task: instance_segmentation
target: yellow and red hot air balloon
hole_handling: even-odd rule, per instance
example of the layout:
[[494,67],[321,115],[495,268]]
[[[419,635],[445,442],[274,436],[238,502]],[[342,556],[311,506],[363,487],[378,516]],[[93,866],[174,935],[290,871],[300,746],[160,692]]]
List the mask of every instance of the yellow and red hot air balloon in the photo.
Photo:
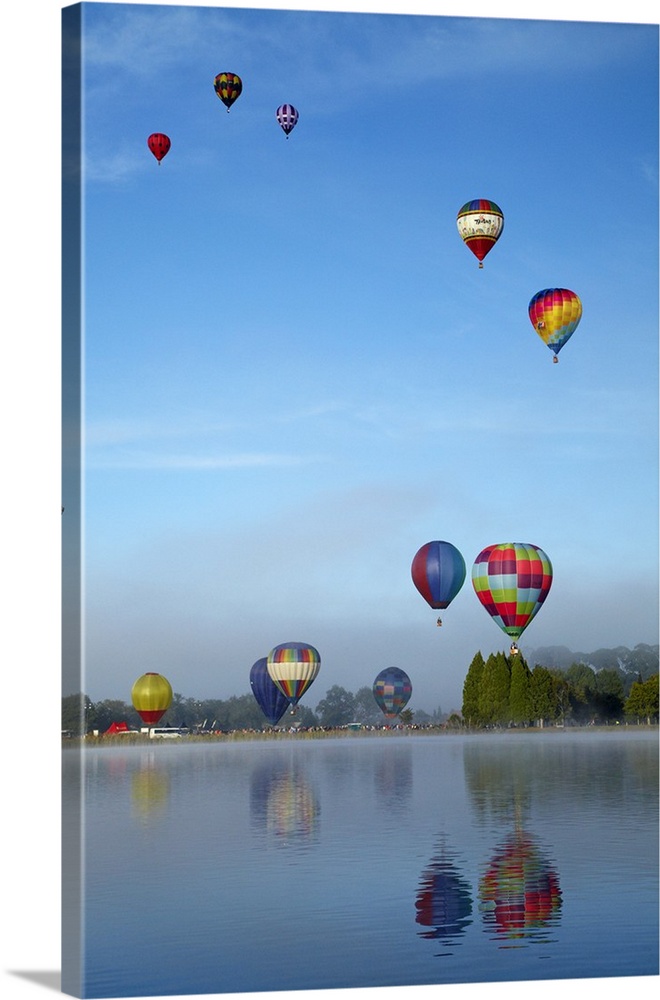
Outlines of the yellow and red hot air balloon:
[[154,672],[147,672],[136,680],[132,689],[132,704],[145,724],[154,725],[161,719],[171,704],[173,693],[169,681],[161,674]]
[[147,140],[148,147],[157,160],[159,164],[171,148],[171,140],[166,134],[157,132],[150,135]]
[[558,363],[558,353],[573,334],[582,317],[582,303],[577,294],[569,289],[561,288],[548,288],[537,292],[530,301],[528,308],[529,318],[537,333],[554,354],[553,363]]
[[242,81],[240,77],[234,73],[228,72],[222,72],[216,75],[214,82],[214,88],[217,95],[226,107],[228,113],[231,106],[240,95],[242,91]]
[[460,236],[479,262],[479,268],[483,268],[483,260],[498,240],[503,230],[504,220],[501,208],[493,201],[486,199],[475,199],[464,204],[457,214],[457,225]]

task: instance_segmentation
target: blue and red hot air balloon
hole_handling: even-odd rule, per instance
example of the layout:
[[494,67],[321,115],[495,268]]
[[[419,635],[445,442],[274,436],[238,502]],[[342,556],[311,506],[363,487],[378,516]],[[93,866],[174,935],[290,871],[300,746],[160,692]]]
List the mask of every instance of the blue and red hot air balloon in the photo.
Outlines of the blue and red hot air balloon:
[[[411,572],[413,583],[421,595],[434,610],[446,609],[458,593],[463,585],[466,575],[466,566],[462,554],[451,542],[437,540],[428,542],[419,549],[412,561]],[[441,619],[437,618],[437,624],[441,626]]]

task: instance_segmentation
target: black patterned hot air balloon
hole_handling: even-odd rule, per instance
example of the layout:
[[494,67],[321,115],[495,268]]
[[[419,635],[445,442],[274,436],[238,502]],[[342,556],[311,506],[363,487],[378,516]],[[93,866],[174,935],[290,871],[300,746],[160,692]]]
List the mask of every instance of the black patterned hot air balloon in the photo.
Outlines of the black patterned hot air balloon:
[[230,72],[222,72],[216,75],[214,82],[214,88],[217,95],[226,107],[228,113],[231,106],[240,95],[242,91],[242,79],[237,75]]

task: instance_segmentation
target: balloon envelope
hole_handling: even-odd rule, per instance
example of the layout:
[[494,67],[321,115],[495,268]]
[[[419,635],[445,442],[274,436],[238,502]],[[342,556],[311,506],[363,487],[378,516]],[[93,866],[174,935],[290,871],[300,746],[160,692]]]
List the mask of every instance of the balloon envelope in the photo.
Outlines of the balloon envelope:
[[284,132],[288,136],[295,126],[299,118],[299,114],[295,107],[290,104],[284,104],[279,107],[276,112],[277,119]]
[[412,691],[412,685],[409,677],[404,671],[396,667],[384,668],[377,676],[372,687],[374,697],[378,705],[385,715],[390,718],[396,717],[404,709],[410,698]]
[[320,669],[320,655],[314,647],[304,643],[296,642],[289,642],[274,647],[270,652],[267,658],[267,667],[268,673],[281,692],[285,695],[290,705],[294,707],[315,679]]
[[478,555],[472,568],[472,582],[476,595],[493,619],[508,636],[518,638],[541,608],[550,590],[553,576],[552,566],[549,558],[539,547],[526,543],[503,543],[488,546]]
[[288,698],[281,691],[269,675],[267,667],[267,658],[263,657],[255,662],[250,671],[250,683],[253,695],[271,725],[276,725],[284,714],[289,706]]
[[487,199],[475,199],[465,203],[459,211],[457,217],[457,225],[460,236],[479,262],[479,267],[483,267],[483,260],[498,240],[503,230],[504,220],[502,211],[496,203]]
[[422,596],[433,609],[446,609],[463,586],[466,575],[466,566],[463,556],[453,544],[445,541],[431,541],[422,546],[415,555],[411,567],[413,583]]
[[564,288],[542,289],[534,295],[529,304],[528,309],[530,320],[536,331],[543,341],[556,356],[572,335],[580,321],[582,313],[581,299],[573,291]]
[[171,147],[171,142],[168,136],[163,133],[152,133],[147,140],[148,147],[159,163],[169,151]]
[[171,704],[173,693],[169,681],[163,676],[154,672],[149,672],[136,679],[132,689],[132,701],[134,707],[144,722],[149,725],[155,725],[165,713]]
[[242,82],[239,76],[230,72],[222,72],[216,75],[214,82],[214,88],[217,95],[226,107],[228,112],[233,103],[240,95],[242,91]]

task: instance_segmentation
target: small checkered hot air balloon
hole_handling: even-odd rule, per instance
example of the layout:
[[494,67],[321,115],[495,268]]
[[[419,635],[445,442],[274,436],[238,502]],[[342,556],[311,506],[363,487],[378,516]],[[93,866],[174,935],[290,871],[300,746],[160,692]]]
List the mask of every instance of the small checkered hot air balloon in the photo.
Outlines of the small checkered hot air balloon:
[[293,105],[289,104],[283,104],[276,110],[276,117],[287,138],[297,123],[299,118],[299,113]]
[[222,72],[216,75],[214,82],[214,88],[217,95],[226,107],[228,113],[231,106],[240,95],[242,91],[242,81],[240,77],[234,73],[228,72]]
[[579,324],[582,314],[581,300],[575,292],[564,288],[549,288],[537,292],[530,301],[528,308],[530,320],[536,331],[546,345],[554,353],[553,364],[558,362],[558,353],[570,338]]
[[475,199],[464,204],[457,214],[457,225],[460,236],[479,261],[479,267],[483,269],[483,260],[498,240],[503,230],[504,220],[502,211],[496,203],[487,199]]
[[517,640],[541,608],[549,593],[553,577],[553,570],[549,557],[539,547],[526,543],[504,543],[487,546],[479,553],[472,568],[472,581],[475,592],[479,600],[496,623],[508,636]]
[[379,707],[388,718],[396,718],[405,707],[411,697],[412,685],[409,677],[402,669],[395,667],[389,667],[381,671],[377,676],[373,684],[372,691],[375,699]]

